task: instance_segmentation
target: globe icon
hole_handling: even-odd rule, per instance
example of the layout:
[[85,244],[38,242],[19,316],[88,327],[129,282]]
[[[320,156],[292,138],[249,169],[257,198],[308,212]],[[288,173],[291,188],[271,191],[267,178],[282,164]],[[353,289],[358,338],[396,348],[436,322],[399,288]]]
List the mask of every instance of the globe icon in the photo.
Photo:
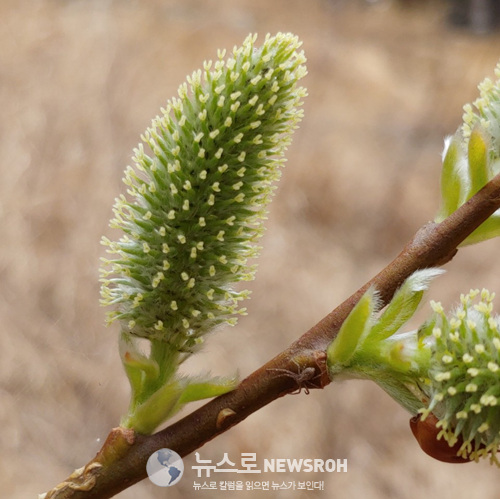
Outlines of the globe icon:
[[156,485],[162,487],[168,487],[174,485],[180,481],[184,471],[184,465],[181,457],[174,451],[168,448],[164,448],[157,451],[150,456],[147,462],[146,469],[149,479]]

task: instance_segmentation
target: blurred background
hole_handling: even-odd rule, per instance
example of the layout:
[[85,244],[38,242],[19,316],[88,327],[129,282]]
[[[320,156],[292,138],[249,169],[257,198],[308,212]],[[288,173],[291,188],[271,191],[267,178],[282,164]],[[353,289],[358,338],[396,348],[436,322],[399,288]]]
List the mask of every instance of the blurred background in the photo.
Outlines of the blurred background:
[[[128,403],[128,386],[117,354],[117,329],[104,327],[104,311],[99,306],[98,272],[101,234],[116,237],[107,226],[114,197],[125,191],[120,178],[142,133],[185,77],[222,48],[240,44],[249,32],[293,31],[303,40],[308,62],[306,116],[289,151],[287,167],[271,210],[248,313],[235,328],[219,331],[208,340],[206,351],[192,358],[186,370],[245,376],[290,344],[389,262],[421,225],[432,218],[438,207],[440,156],[444,137],[460,125],[463,104],[476,99],[478,82],[492,74],[500,55],[500,40],[492,13],[477,17],[463,1],[261,0],[1,0],[0,15],[0,265],[0,493],[11,498],[37,497],[94,456],[111,427],[116,426]],[[219,462],[225,452],[236,462],[242,452],[255,452],[258,458],[348,459],[348,473],[265,475],[268,480],[324,480],[325,492],[286,492],[286,497],[385,498],[498,498],[499,471],[486,463],[455,466],[438,463],[422,453],[410,433],[407,414],[373,383],[345,382],[320,391],[281,398],[201,449],[201,457]],[[449,272],[434,283],[428,296],[450,306],[472,286],[500,291],[497,240],[463,250],[447,266]],[[192,472],[168,492],[145,481],[120,494],[119,498],[218,497],[222,492],[193,492]],[[284,492],[225,492],[243,499],[252,496],[285,497]],[[194,457],[187,457],[186,468],[194,464]]]

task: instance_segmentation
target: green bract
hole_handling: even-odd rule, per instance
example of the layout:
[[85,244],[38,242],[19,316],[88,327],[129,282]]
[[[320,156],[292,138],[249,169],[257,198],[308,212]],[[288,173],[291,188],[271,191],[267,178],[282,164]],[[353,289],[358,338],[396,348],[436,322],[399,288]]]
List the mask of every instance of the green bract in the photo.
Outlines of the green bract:
[[344,322],[337,336],[328,348],[327,353],[329,371],[331,379],[346,378],[355,378],[370,379],[376,382],[410,412],[415,413],[422,407],[422,399],[416,386],[415,379],[425,374],[425,368],[429,353],[423,346],[415,332],[401,333],[400,329],[414,314],[431,279],[443,272],[439,269],[426,269],[413,273],[395,294],[393,299],[384,311],[378,316],[380,305],[375,288],[371,288],[366,292]]
[[346,319],[337,336],[327,350],[328,367],[331,378],[362,378],[374,380],[397,401],[413,414],[422,413],[423,420],[432,412],[439,421],[437,425],[441,430],[437,438],[444,438],[452,448],[460,438],[463,444],[458,451],[458,456],[473,460],[489,454],[491,461],[500,464],[496,456],[500,443],[500,317],[492,314],[492,295],[483,289],[478,303],[473,303],[480,291],[472,291],[461,299],[461,305],[448,319],[440,304],[432,302],[433,316],[417,331],[401,332],[400,328],[413,315],[429,280],[440,272],[435,269],[427,269],[415,273],[407,279],[380,317],[375,316],[378,306],[374,289],[367,291]]
[[[483,187],[490,180],[500,172],[500,80],[494,82],[487,78],[479,86],[480,96],[472,105],[468,104],[464,107],[463,125],[454,136],[446,139],[443,155],[443,165],[441,179],[441,207],[435,221],[440,222],[452,213]],[[500,211],[497,211],[465,240],[462,245],[472,244],[500,235]],[[500,78],[500,63],[495,70],[496,76]]]
[[[102,240],[114,258],[104,261],[102,272],[102,303],[115,308],[107,315],[110,322],[118,320],[122,327],[122,357],[136,393],[143,393],[165,387],[172,374],[165,374],[163,364],[176,366],[201,343],[205,334],[221,323],[235,324],[237,314],[245,313],[239,304],[249,292],[233,290],[233,283],[253,279],[255,268],[247,263],[258,254],[257,242],[263,232],[262,223],[284,160],[284,153],[303,113],[299,107],[306,91],[296,83],[306,74],[305,57],[299,49],[301,44],[295,36],[281,33],[273,37],[267,36],[261,48],[254,46],[256,36],[250,36],[224,61],[225,52],[219,52],[217,62],[205,62],[203,71],[194,72],[178,90],[179,98],[173,98],[142,136],[143,143],[135,151],[134,164],[126,169],[124,182],[128,187],[128,198],[123,195],[116,200],[111,226],[126,233],[117,241]],[[139,353],[135,340],[138,336],[153,342],[150,356]],[[162,353],[158,354],[156,345],[161,344]]]

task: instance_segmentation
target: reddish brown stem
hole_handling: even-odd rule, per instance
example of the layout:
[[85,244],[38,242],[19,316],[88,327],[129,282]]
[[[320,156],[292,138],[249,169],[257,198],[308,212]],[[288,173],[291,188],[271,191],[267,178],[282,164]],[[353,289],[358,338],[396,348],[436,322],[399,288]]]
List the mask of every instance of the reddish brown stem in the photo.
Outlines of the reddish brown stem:
[[[161,448],[170,448],[184,456],[199,448],[205,443],[242,421],[249,415],[276,399],[297,389],[297,379],[306,388],[324,388],[329,382],[326,366],[325,350],[336,335],[342,323],[367,288],[372,285],[376,287],[384,304],[388,303],[397,289],[408,276],[418,269],[443,265],[456,255],[458,245],[500,207],[500,174],[466,203],[440,224],[430,223],[421,228],[398,256],[376,276],[335,309],[288,348],[243,380],[236,389],[213,400],[164,430],[150,436],[136,435],[132,438],[127,433],[116,439],[125,430],[114,429],[101,451],[86,467],[79,471],[78,477],[73,476],[48,494],[46,498],[101,499],[109,498],[146,477],[146,461],[153,452]],[[120,442],[120,451],[113,460],[102,458],[113,453],[105,446],[113,446]],[[277,370],[297,373],[297,376],[284,376],[277,374]],[[309,369],[310,376],[303,377],[304,369]],[[85,483],[85,487],[77,489],[79,483]],[[297,371],[299,365],[302,372]]]

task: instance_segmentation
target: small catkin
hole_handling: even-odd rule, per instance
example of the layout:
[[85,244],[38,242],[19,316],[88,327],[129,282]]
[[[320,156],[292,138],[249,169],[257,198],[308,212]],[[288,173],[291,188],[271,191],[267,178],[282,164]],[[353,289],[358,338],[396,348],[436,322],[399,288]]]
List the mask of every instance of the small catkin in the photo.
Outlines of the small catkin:
[[500,465],[496,454],[500,446],[500,317],[492,313],[494,295],[485,290],[481,292],[475,290],[461,297],[461,305],[450,317],[446,317],[441,306],[433,303],[434,317],[421,332],[423,338],[432,338],[432,352],[428,378],[425,383],[431,399],[427,408],[421,410],[424,418],[432,411],[439,419],[437,426],[442,429],[437,438],[444,438],[452,447],[460,438],[463,443],[457,454],[462,457],[475,460],[488,455],[493,463]]

